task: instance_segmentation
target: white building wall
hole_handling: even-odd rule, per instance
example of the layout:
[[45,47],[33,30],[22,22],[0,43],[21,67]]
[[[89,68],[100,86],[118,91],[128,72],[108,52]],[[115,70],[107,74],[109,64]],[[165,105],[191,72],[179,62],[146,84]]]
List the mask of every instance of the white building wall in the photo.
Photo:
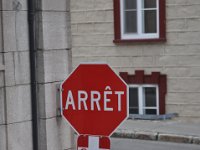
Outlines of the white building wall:
[[200,17],[200,0],[166,0],[167,5],[166,8],[167,17],[166,15],[167,35],[167,42],[149,43],[118,44],[118,46],[112,42],[114,38],[113,9],[113,0],[72,0],[70,5],[71,11],[71,21],[72,43],[72,53],[73,67],[77,66],[80,62],[106,62],[109,64],[118,72],[126,71],[133,75],[135,70],[144,70],[147,74],[153,71],[159,71],[164,74],[167,74],[168,94],[167,92],[166,103],[167,113],[177,113],[182,117],[199,118],[200,114],[199,110],[200,106],[200,102],[199,98],[200,94],[200,29],[199,25]]

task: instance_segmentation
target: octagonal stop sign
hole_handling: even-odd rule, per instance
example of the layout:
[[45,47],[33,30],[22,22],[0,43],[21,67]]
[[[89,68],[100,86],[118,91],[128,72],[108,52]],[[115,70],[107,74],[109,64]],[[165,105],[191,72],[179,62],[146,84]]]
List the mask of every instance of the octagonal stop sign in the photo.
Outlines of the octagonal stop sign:
[[106,64],[80,64],[69,76],[61,85],[62,90],[61,93],[61,102],[62,114],[70,124],[75,131],[79,134],[95,135],[100,136],[110,136],[119,125],[127,118],[128,114],[128,89],[126,83]]

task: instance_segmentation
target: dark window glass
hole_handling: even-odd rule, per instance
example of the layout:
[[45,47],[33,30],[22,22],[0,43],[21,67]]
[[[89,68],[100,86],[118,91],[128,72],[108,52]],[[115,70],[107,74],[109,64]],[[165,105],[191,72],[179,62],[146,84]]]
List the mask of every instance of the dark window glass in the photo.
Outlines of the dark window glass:
[[137,8],[137,4],[136,0],[125,0],[125,10],[128,9],[136,9]]
[[157,23],[156,10],[145,10],[144,13],[144,33],[157,33]]
[[154,87],[145,87],[144,90],[145,95],[145,99],[144,104],[145,102],[145,107],[156,107],[157,103],[156,105],[156,88]]
[[125,31],[123,32],[128,33],[136,33],[137,31],[137,12],[135,11],[125,11],[125,21],[124,23]]
[[150,115],[156,115],[157,114],[157,110],[155,109],[146,109],[145,112],[145,114]]
[[156,0],[144,0],[144,8],[156,8],[157,7],[156,2]]
[[138,88],[129,88],[129,113],[132,114],[138,114],[139,113],[138,98]]
[[139,111],[137,107],[137,109],[135,108],[129,108],[129,114],[139,114]]

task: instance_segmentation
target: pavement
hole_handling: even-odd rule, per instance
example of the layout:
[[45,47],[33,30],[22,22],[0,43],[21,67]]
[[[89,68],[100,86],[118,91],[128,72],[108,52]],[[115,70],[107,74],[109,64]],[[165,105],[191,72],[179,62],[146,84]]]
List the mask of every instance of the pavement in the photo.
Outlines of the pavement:
[[160,141],[180,143],[196,144],[200,145],[200,122],[199,120],[191,119],[181,119],[177,117],[177,118],[170,120],[159,120],[154,121],[146,120],[135,120],[131,119],[124,122],[112,136],[112,137],[125,138],[135,139],[146,140]]

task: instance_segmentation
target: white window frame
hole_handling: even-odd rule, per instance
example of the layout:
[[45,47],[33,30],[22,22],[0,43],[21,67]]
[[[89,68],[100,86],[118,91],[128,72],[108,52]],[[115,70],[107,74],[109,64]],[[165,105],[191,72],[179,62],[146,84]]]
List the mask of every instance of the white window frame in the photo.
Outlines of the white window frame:
[[[124,39],[152,39],[159,38],[160,31],[159,30],[159,0],[156,0],[157,6],[157,8],[155,9],[157,13],[156,12],[157,20],[157,33],[142,33],[142,30],[144,26],[144,24],[142,24],[143,20],[142,15],[143,17],[142,12],[142,1],[144,0],[136,0],[137,2],[137,32],[139,33],[132,33],[134,34],[128,33],[123,32],[125,31],[124,23],[125,19],[124,14],[124,0],[120,0],[120,11],[121,23],[120,21],[121,29],[121,38]],[[148,10],[148,8],[147,8],[143,10]],[[152,10],[152,8],[149,9]]]
[[[144,115],[144,110],[147,109],[156,109],[157,113],[157,115],[161,114],[159,112],[159,90],[158,85],[148,84],[144,84],[140,85],[136,84],[131,84],[130,83],[129,88],[137,88],[138,90],[138,101],[139,115]],[[144,104],[145,96],[143,88],[145,88],[146,87],[152,87],[156,88],[156,107],[145,107]]]

